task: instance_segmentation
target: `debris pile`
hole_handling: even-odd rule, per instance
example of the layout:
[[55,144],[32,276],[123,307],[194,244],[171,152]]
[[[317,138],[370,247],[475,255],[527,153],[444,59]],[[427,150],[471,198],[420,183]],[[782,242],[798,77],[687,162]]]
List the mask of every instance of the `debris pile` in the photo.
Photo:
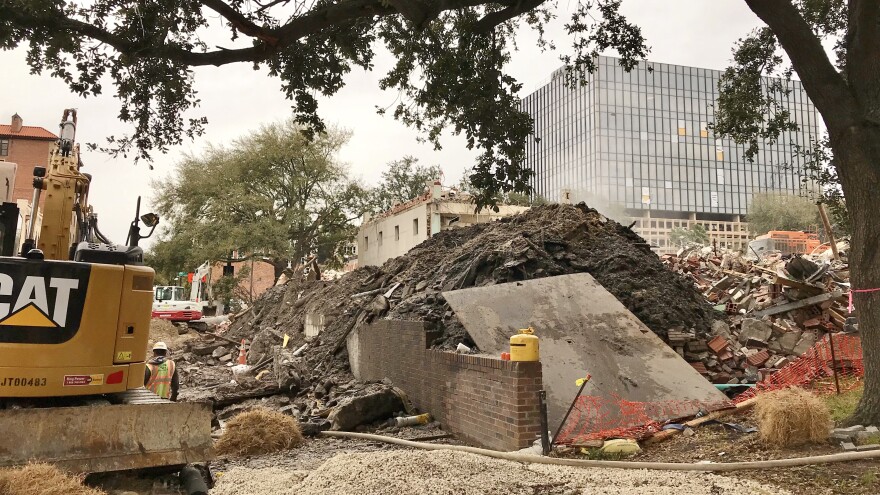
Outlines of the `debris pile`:
[[[390,384],[363,384],[352,379],[345,348],[347,335],[361,323],[383,318],[425,321],[436,337],[434,348],[451,349],[462,343],[471,348],[476,347],[442,296],[443,291],[583,272],[588,272],[654,332],[665,338],[668,329],[679,326],[696,335],[707,338],[717,315],[688,279],[666,269],[644,240],[627,228],[582,205],[546,205],[500,221],[439,232],[403,256],[387,261],[382,267],[363,267],[331,282],[294,274],[285,283],[271,288],[246,311],[236,317],[232,324],[184,345],[177,358],[185,385],[180,396],[186,400],[212,400],[221,423],[233,412],[263,403],[299,418],[304,431],[330,428],[351,429],[383,418],[355,411],[354,420],[339,410],[344,407],[358,408],[358,399],[379,393],[384,415],[411,413],[404,398],[399,403],[389,398]],[[247,343],[247,365],[234,365],[243,338]]]
[[736,253],[728,252],[716,254],[712,248],[695,248],[682,251],[679,255],[663,255],[662,259],[671,269],[691,279],[717,311],[728,315],[728,321],[715,321],[710,337],[703,338],[682,328],[671,329],[668,333],[668,343],[701,373],[715,383],[741,384],[758,382],[765,376],[781,368],[805,352],[828,333],[854,330],[853,319],[848,319],[847,298],[849,272],[846,262],[819,257],[795,256],[785,260],[780,254],[772,254],[759,260],[746,258]]

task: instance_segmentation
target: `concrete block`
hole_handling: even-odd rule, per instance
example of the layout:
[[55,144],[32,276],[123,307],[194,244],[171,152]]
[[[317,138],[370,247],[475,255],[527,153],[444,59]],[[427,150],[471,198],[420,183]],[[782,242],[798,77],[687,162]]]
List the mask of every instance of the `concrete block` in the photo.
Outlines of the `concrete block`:
[[844,451],[852,452],[856,451],[856,446],[851,442],[841,442],[841,446]]
[[853,442],[853,433],[840,433],[832,432],[830,436],[832,440],[843,442]]
[[802,332],[798,330],[794,330],[786,333],[781,336],[777,341],[778,346],[787,354],[791,354],[797,345],[801,338]]
[[801,338],[797,345],[793,349],[792,353],[797,356],[800,356],[809,350],[817,341],[817,337],[815,333],[807,332],[802,334]]
[[855,425],[850,427],[842,428],[837,428],[832,431],[835,433],[853,433],[861,431],[865,431],[865,427],[862,425]]
[[756,342],[760,342],[766,345],[772,335],[772,327],[763,321],[752,318],[746,318],[742,320],[741,327],[741,331],[739,337],[739,341],[741,344],[745,344],[750,341]]
[[880,429],[877,428],[879,427],[873,426],[869,426],[865,428],[865,432],[873,434],[880,433]]

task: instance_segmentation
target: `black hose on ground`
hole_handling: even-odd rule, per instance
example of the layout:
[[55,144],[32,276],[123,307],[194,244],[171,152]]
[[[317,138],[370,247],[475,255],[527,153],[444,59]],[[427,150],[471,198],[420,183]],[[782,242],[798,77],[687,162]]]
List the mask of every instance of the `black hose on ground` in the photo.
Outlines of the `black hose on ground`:
[[179,473],[180,484],[188,495],[208,495],[208,487],[199,470],[192,466],[185,466]]

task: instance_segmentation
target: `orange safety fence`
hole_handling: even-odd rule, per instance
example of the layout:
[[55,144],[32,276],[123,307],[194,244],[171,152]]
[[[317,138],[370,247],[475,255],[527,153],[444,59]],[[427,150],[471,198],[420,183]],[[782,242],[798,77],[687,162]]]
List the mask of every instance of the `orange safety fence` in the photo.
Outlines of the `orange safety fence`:
[[[615,396],[605,397],[590,395],[580,395],[576,396],[569,412],[553,439],[553,444],[560,445],[584,444],[590,441],[621,437],[643,439],[660,430],[665,423],[674,422],[713,411],[732,407],[761,393],[793,386],[808,388],[818,393],[835,393],[837,381],[842,391],[856,387],[864,373],[861,342],[857,335],[845,334],[836,334],[827,336],[812,346],[808,351],[792,362],[777,371],[763,370],[765,378],[754,387],[732,400],[714,402],[684,401],[632,402]],[[838,380],[834,380],[835,367]]]

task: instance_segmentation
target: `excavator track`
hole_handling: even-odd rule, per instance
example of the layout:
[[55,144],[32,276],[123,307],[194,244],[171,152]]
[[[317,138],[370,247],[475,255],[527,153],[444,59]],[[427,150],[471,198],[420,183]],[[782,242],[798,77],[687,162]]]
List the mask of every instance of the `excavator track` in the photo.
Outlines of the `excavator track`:
[[32,461],[47,462],[71,472],[91,473],[189,464],[204,462],[211,458],[211,404],[172,402],[158,397],[146,389],[137,389],[122,393],[78,398],[66,404],[41,407],[33,402],[6,402],[0,414],[0,467],[21,465]]

